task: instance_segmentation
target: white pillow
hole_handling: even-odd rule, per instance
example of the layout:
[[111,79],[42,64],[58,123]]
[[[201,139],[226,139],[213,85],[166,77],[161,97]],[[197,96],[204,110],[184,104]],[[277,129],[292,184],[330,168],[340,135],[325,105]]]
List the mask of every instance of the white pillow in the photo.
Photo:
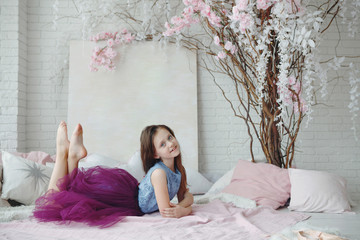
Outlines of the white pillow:
[[212,183],[206,179],[203,175],[196,170],[191,168],[186,168],[186,172],[187,180],[189,187],[189,192],[193,194],[203,194],[207,192],[210,188],[212,185]]
[[227,172],[213,184],[211,188],[207,191],[207,194],[216,194],[221,192],[226,186],[230,184],[233,174],[235,167],[233,168]]
[[138,182],[142,182],[141,181],[145,175],[145,171],[143,170],[142,159],[141,161],[140,151],[136,151],[126,164],[122,164],[119,166],[117,167],[124,169],[130,173],[133,177],[137,179]]
[[118,166],[119,162],[119,161],[113,159],[100,154],[94,153],[92,154],[90,154],[86,157],[80,160],[79,163],[78,167],[81,168],[81,167],[86,169],[92,167],[98,166],[102,166],[112,168]]
[[288,208],[295,211],[314,212],[319,212],[340,213],[351,210],[350,204],[346,187],[346,179],[331,173],[318,171],[297,169],[289,169],[289,174],[291,186],[291,197],[290,204]]
[[52,173],[52,169],[48,167],[9,153],[2,150],[3,172],[3,186],[1,198],[6,199],[11,199],[27,205],[34,204],[36,199],[46,192],[51,174]]
[[141,161],[140,151],[136,151],[132,157],[130,159],[127,164],[129,170],[132,175],[140,182],[143,178],[145,176],[145,172],[143,168],[142,159]]

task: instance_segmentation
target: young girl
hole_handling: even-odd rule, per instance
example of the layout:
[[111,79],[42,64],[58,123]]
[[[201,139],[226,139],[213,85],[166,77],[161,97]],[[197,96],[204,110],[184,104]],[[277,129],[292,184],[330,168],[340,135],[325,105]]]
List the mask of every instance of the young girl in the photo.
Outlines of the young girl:
[[[56,142],[57,146],[55,166],[49,184],[48,192],[37,200],[34,212],[34,217],[41,221],[53,221],[66,222],[73,221],[84,222],[90,225],[98,225],[102,227],[111,226],[126,216],[138,216],[160,210],[161,216],[178,218],[190,214],[193,197],[188,191],[185,170],[181,162],[180,148],[172,130],[164,125],[146,127],[141,134],[141,156],[146,174],[139,187],[136,179],[123,169],[115,168],[94,167],[86,170],[78,168],[78,162],[88,154],[83,144],[83,131],[81,125],[77,125],[69,141],[67,135],[67,127],[65,122],[61,122],[58,128]],[[179,204],[173,204],[169,201],[177,194],[179,200]]]
[[[188,215],[192,212],[193,197],[186,187],[187,186],[186,175],[181,159],[180,147],[176,139],[173,131],[168,127],[164,125],[153,125],[145,128],[142,132],[140,140],[141,144],[140,152],[144,170],[147,174],[141,182],[139,188],[139,206],[144,213],[147,213],[159,210],[163,217],[175,217],[177,218]],[[169,201],[177,194],[179,204],[173,204]]]

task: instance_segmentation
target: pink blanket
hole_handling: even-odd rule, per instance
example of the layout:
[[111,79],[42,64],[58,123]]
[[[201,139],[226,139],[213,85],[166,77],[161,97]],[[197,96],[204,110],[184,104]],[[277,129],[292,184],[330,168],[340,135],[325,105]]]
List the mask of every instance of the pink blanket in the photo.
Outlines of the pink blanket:
[[163,218],[157,213],[146,215],[142,217],[127,217],[121,222],[109,228],[101,229],[95,227],[91,227],[78,223],[73,223],[66,225],[61,225],[53,223],[39,223],[32,219],[0,224],[0,239],[6,239],[10,240],[15,239],[41,240],[50,239],[76,239],[97,240],[101,239],[114,240],[142,239],[146,240],[157,239],[171,240],[180,239],[204,239],[208,240],[215,239],[244,239],[248,240],[265,239],[273,234],[278,232],[285,228],[308,218],[308,216],[303,214],[291,212],[281,212],[263,207],[248,209],[237,208],[217,200],[206,205],[194,205],[192,215],[177,219],[171,219]]

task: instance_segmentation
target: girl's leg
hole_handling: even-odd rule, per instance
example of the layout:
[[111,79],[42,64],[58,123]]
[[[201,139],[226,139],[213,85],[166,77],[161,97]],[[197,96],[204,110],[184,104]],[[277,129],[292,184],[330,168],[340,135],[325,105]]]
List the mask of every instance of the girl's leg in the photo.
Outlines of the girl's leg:
[[83,144],[83,131],[82,127],[79,123],[75,128],[75,129],[71,137],[70,142],[68,158],[68,172],[70,173],[75,169],[78,167],[78,163],[80,159],[84,158],[87,154],[87,151]]
[[59,125],[57,132],[56,143],[56,160],[55,164],[49,183],[48,190],[52,189],[58,191],[60,191],[59,190],[56,184],[58,180],[68,174],[68,162],[67,164],[69,146],[69,142],[67,134],[67,128],[66,124],[63,120]]

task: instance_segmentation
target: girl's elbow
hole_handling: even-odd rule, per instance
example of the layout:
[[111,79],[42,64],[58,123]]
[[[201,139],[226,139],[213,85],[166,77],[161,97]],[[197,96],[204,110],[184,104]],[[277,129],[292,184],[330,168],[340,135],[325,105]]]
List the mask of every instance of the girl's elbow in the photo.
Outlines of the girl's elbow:
[[159,212],[162,217],[165,217],[165,210],[164,212],[165,208],[159,208]]

